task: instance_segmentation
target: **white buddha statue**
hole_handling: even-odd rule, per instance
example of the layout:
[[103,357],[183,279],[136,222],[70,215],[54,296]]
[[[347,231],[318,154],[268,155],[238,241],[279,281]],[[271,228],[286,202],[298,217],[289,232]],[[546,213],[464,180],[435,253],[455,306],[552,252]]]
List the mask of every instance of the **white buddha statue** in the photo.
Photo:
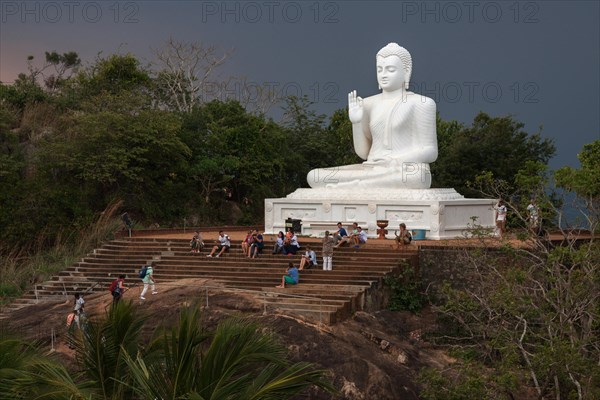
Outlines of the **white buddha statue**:
[[357,155],[366,161],[360,164],[311,170],[307,177],[309,185],[314,188],[345,189],[427,189],[431,184],[430,163],[436,160],[438,153],[436,130],[436,104],[432,99],[407,91],[412,69],[412,60],[408,51],[395,43],[390,43],[379,51],[376,56],[377,78],[382,93],[362,99],[353,91],[348,94],[349,108],[349,116],[352,126],[354,147]]

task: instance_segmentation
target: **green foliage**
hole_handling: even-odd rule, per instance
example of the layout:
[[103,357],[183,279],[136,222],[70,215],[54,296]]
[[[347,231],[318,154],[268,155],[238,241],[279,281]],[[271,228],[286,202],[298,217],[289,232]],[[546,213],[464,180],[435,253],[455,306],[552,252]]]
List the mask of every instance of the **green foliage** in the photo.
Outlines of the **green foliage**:
[[4,331],[0,331],[0,400],[27,400],[31,399],[50,400],[62,400],[67,399],[80,400],[89,399],[86,385],[76,383],[77,378],[71,377],[63,365],[45,354],[38,345],[28,343],[22,339],[11,336]]
[[348,117],[348,109],[344,108],[335,111],[331,117],[330,122],[325,133],[329,145],[327,151],[331,164],[325,165],[330,167],[335,166],[353,164],[363,162],[354,151],[352,125]]
[[145,318],[136,313],[132,302],[121,301],[109,308],[104,321],[89,321],[86,332],[76,346],[78,359],[86,372],[87,377],[94,385],[103,398],[116,400],[132,398],[133,392],[128,385],[133,379],[126,361],[126,356],[136,354],[141,338],[141,331]]
[[9,301],[13,298],[18,296],[32,284],[40,283],[58,272],[64,269],[93,249],[99,247],[101,243],[113,238],[114,233],[122,222],[114,217],[120,206],[120,203],[114,203],[97,216],[92,224],[74,228],[57,235],[52,243],[48,243],[48,235],[40,231],[37,236],[33,236],[24,246],[6,247],[0,245],[0,302]]
[[90,322],[89,331],[77,345],[77,350],[86,372],[84,377],[95,389],[100,398],[121,399],[148,399],[152,398],[171,399],[285,399],[299,393],[313,384],[333,393],[332,385],[324,379],[324,371],[314,370],[310,364],[304,363],[292,364],[287,361],[285,348],[270,334],[248,319],[230,319],[220,323],[214,333],[210,334],[204,330],[198,306],[181,308],[179,322],[170,328],[162,328],[149,343],[145,345],[139,333],[145,317],[140,317],[132,303],[123,301],[110,308],[104,320]]
[[[483,377],[485,386],[493,389],[493,395],[486,393],[483,398],[505,398],[501,396],[507,390],[517,397],[514,382],[522,384],[528,379],[531,387],[542,397],[568,398],[579,393],[579,399],[594,399],[599,395],[600,371],[596,361],[600,355],[600,332],[598,324],[591,323],[600,317],[600,272],[596,260],[600,259],[600,248],[596,242],[582,244],[566,243],[559,247],[543,246],[528,248],[515,248],[508,246],[496,251],[465,251],[461,264],[475,267],[467,289],[445,286],[438,310],[442,315],[439,342],[452,345],[454,349],[461,349],[470,353],[469,360],[493,369],[493,374]],[[463,390],[472,384],[471,379],[459,380],[452,374],[461,374],[461,367],[455,366],[447,375],[431,377],[427,399],[454,395],[454,390]],[[499,387],[498,376],[502,376],[503,387]]]
[[584,145],[582,152],[578,156],[581,166],[578,170],[571,167],[564,167],[556,171],[555,178],[558,186],[568,191],[576,193],[584,202],[589,214],[590,222],[591,226],[598,228],[598,223],[600,220],[600,140]]
[[77,78],[78,85],[80,85],[87,96],[94,96],[104,92],[115,94],[123,92],[134,92],[146,89],[151,85],[151,79],[147,70],[141,67],[138,59],[131,54],[121,55],[114,54],[104,58],[98,58],[91,68],[81,71]]
[[476,362],[470,361],[455,365],[452,372],[452,376],[446,376],[439,371],[433,368],[424,368],[419,372],[418,381],[423,385],[419,396],[425,400],[470,400],[475,399],[498,400],[510,400],[509,392],[514,392],[517,387],[517,383],[512,375],[501,374],[487,370],[485,366]]
[[261,116],[253,115],[245,111],[238,102],[230,101],[226,102],[212,101],[184,116],[181,138],[191,151],[189,166],[184,172],[185,178],[198,194],[193,206],[206,212],[206,218],[215,218],[223,207],[225,188],[231,192],[233,201],[241,203],[244,198],[248,199],[248,208],[255,218],[262,214],[263,198],[271,196],[281,196],[290,184],[286,159],[288,154],[286,138],[282,129],[274,123]]
[[342,109],[335,111],[330,120],[329,124],[325,126],[326,115],[317,115],[311,108],[312,104],[306,97],[301,98],[291,97],[286,100],[284,125],[287,129],[288,142],[292,147],[287,161],[289,165],[288,174],[296,186],[292,190],[299,187],[307,186],[306,176],[311,169],[330,167],[361,162],[360,158],[354,153],[352,134],[352,129],[347,109]]
[[6,104],[16,108],[16,110],[21,111],[25,108],[26,105],[31,103],[47,101],[49,97],[44,91],[42,87],[32,78],[22,73],[18,75],[17,80],[11,85],[0,83],[0,105],[4,106]]
[[419,313],[425,304],[426,299],[422,291],[422,284],[421,279],[417,272],[410,266],[406,266],[397,276],[388,275],[383,278],[384,284],[388,286],[391,290],[391,294],[387,308],[393,311],[409,311],[413,313]]
[[539,133],[531,135],[521,129],[525,126],[509,117],[492,117],[484,113],[479,113],[475,118],[471,126],[465,127],[453,121],[445,122],[438,118],[437,125],[439,140],[439,156],[437,161],[431,165],[434,187],[453,187],[460,193],[468,197],[477,197],[481,195],[478,191],[468,187],[467,182],[472,181],[483,171],[489,171],[498,179],[505,180],[512,188],[517,171],[528,161],[540,162],[545,165],[555,152],[555,147],[550,139],[542,139]]

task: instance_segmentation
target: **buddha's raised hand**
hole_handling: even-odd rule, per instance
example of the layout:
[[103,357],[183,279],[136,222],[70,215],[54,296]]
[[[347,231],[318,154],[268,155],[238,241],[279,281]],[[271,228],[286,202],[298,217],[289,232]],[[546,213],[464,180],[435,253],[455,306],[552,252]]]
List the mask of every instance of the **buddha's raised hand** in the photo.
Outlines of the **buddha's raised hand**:
[[356,94],[356,89],[348,94],[348,103],[349,107],[348,112],[350,121],[354,124],[355,123],[361,123],[363,116],[363,99]]

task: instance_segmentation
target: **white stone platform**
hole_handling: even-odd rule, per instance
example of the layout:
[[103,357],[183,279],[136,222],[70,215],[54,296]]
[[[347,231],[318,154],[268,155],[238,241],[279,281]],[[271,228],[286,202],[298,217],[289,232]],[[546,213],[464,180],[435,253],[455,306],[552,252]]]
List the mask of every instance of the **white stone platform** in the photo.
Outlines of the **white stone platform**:
[[497,201],[490,199],[468,199],[458,193],[453,189],[387,189],[379,191],[373,190],[366,191],[319,188],[317,189],[299,189],[284,198],[265,199],[265,233],[272,234],[285,230],[285,221],[289,218],[302,220],[302,235],[323,236],[325,230],[336,231],[336,222],[341,221],[346,227],[356,222],[367,230],[369,237],[377,237],[377,220],[389,220],[387,238],[392,238],[400,223],[404,222],[409,230],[421,229],[425,230],[427,239],[437,240],[464,237],[465,231],[473,226],[473,217],[477,217],[476,224],[488,228],[494,228],[494,205]]

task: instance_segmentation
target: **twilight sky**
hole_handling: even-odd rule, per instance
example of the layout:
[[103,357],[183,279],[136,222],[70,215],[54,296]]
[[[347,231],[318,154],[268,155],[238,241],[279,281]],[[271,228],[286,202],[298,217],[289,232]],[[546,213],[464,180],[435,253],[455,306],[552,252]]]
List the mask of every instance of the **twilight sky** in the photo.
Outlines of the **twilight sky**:
[[[395,42],[408,49],[413,59],[412,90],[434,99],[442,118],[469,123],[480,110],[495,116],[511,115],[525,123],[525,130],[533,134],[543,125],[542,135],[555,140],[558,155],[549,163],[554,169],[563,165],[578,166],[576,155],[584,144],[600,138],[600,1],[242,1],[12,1],[0,0],[0,82],[11,83],[19,72],[26,71],[26,57],[32,54],[41,63],[45,51],[77,51],[85,64],[92,62],[97,54],[131,53],[148,62],[152,56],[151,49],[159,47],[171,37],[180,41],[198,41],[215,46],[222,52],[233,49],[233,54],[220,71],[221,76],[244,75],[248,81],[269,85],[285,94],[306,95],[314,102],[317,111],[328,115],[346,105],[347,93],[355,88],[362,97],[376,94],[375,54],[384,44]],[[282,114],[277,108],[270,113],[276,120]]]

